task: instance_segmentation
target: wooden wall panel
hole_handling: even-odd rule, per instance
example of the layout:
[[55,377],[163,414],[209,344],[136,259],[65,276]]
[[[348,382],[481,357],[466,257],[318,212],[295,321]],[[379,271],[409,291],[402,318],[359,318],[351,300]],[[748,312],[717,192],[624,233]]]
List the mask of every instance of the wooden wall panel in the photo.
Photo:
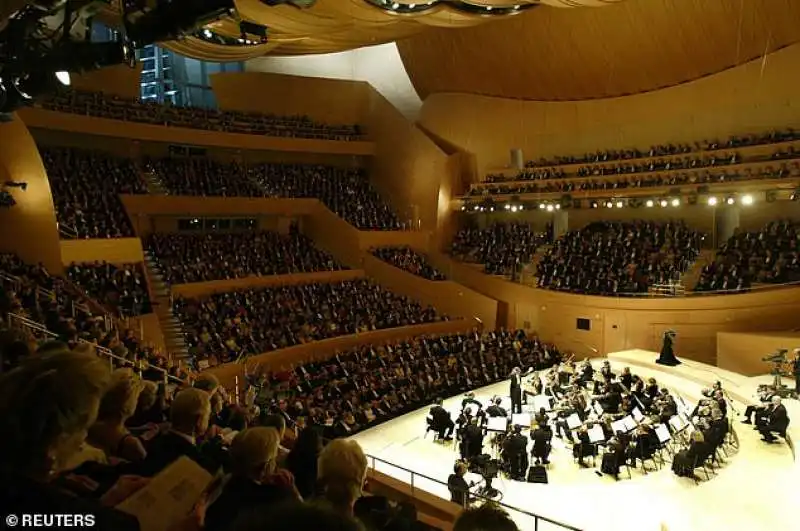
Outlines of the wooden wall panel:
[[108,262],[113,264],[136,263],[142,262],[144,258],[141,240],[137,238],[116,238],[114,239],[94,239],[64,240],[60,242],[61,256],[62,262],[65,266],[74,263]]
[[442,182],[450,182],[450,173],[455,170],[448,162],[448,155],[414,124],[410,122],[374,88],[369,87],[368,98],[368,110],[364,122],[371,137],[376,143],[376,154],[372,162],[370,176],[372,183],[384,199],[392,205],[401,220],[410,220],[415,228],[431,230],[436,229],[440,204],[449,203],[451,196],[451,186],[443,186]]
[[304,115],[321,122],[332,124],[363,124],[366,116],[367,108],[367,94],[370,88],[366,82],[305,77],[256,72],[232,73],[218,73],[211,76],[211,84],[220,109],[265,113],[282,116],[295,115]]
[[335,155],[368,156],[374,152],[374,145],[367,141],[342,141],[273,137],[251,134],[225,133],[194,129],[162,126],[130,122],[65,113],[37,108],[25,108],[18,113],[30,128],[53,129],[71,133],[170,144],[178,144],[205,147],[214,147],[235,150],[258,150],[303,153],[317,153]]
[[476,317],[482,321],[484,326],[490,330],[496,328],[497,301],[467,288],[457,283],[449,281],[431,281],[396,268],[372,256],[365,256],[363,260],[364,270],[368,276],[395,293],[401,294],[436,308],[440,313],[444,313],[452,318],[463,318],[473,322]]
[[133,68],[126,65],[116,65],[85,73],[71,74],[71,85],[74,89],[102,93],[127,99],[138,100],[140,96],[141,71],[143,66],[143,62],[137,62]]
[[173,295],[189,298],[205,297],[215,293],[222,293],[246,289],[256,289],[290,285],[318,283],[334,283],[364,278],[364,270],[344,270],[343,271],[321,272],[262,276],[251,276],[226,280],[221,280],[171,285],[171,291]]
[[59,237],[53,200],[47,175],[34,140],[23,121],[16,114],[10,122],[0,122],[0,183],[11,181],[28,183],[25,191],[15,187],[10,190],[17,204],[11,208],[0,208],[0,251],[17,253],[24,261],[31,263],[41,263],[52,273],[59,273],[63,271],[59,242]]
[[[793,359],[792,350],[800,346],[800,332],[755,333],[741,333],[721,332],[717,334],[717,364],[721,368],[749,376],[756,376],[770,373],[775,365],[765,362],[761,358],[775,353],[777,349],[787,349],[789,352],[787,356],[788,361]],[[793,378],[788,376],[786,383],[791,387]]]
[[671,88],[626,97],[574,102],[534,102],[458,94],[435,94],[425,99],[419,122],[425,129],[476,156],[479,174],[483,176],[490,169],[508,166],[509,151],[513,146],[523,149],[526,160],[559,155],[577,155],[602,149],[646,148],[654,144],[724,138],[733,133],[756,133],[775,128],[800,125],[800,101],[794,87],[800,85],[800,44],[769,54],[764,61],[754,61],[712,76]]

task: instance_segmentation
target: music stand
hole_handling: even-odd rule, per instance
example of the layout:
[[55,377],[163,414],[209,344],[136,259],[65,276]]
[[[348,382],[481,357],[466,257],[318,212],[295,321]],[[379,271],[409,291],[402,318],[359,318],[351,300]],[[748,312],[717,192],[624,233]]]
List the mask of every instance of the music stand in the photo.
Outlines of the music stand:
[[626,433],[629,431],[624,421],[624,419],[619,419],[621,420],[613,421],[611,425],[613,430],[615,434],[618,432]]
[[546,411],[552,411],[552,397],[542,394],[540,395],[535,395],[533,398],[533,405],[537,411],[543,407]]
[[633,431],[637,426],[637,422],[631,416],[627,416],[620,420],[624,423],[624,424],[627,429],[627,431]]
[[633,419],[637,422],[641,422],[644,417],[644,416],[641,411],[638,407],[637,407],[633,409],[632,414]]
[[687,428],[688,424],[685,418],[681,415],[674,415],[669,419],[669,423],[672,428],[676,434],[681,432]]
[[602,428],[599,424],[596,424],[587,430],[590,442],[594,444],[600,444],[605,442],[605,436],[604,432]]
[[489,432],[505,433],[507,431],[509,420],[508,422],[508,418],[502,417],[490,417],[487,421],[486,430]]
[[655,432],[657,436],[660,443],[664,444],[670,441],[671,437],[669,430],[665,424],[660,424],[655,427]]
[[519,425],[529,429],[531,422],[531,417],[529,413],[523,413],[519,414],[512,414],[512,425],[514,426]]
[[581,425],[581,421],[577,413],[570,414],[565,420],[567,425],[570,430],[573,430],[577,428]]
[[595,413],[599,416],[597,417],[601,417],[604,413],[603,407],[598,403],[600,402],[595,402],[593,406]]

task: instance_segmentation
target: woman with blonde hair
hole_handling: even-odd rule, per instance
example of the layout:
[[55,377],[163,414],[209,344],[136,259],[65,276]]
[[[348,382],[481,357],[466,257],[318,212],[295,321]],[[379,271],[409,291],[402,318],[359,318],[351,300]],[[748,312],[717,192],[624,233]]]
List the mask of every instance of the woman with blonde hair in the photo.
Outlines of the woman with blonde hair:
[[88,442],[94,446],[104,451],[108,457],[115,457],[134,462],[142,461],[147,455],[143,445],[139,438],[131,434],[125,425],[128,419],[135,413],[142,388],[141,382],[130,369],[118,369],[112,373],[110,383],[100,403],[97,420],[89,431]]
[[327,502],[338,512],[344,515],[352,517],[354,504],[361,497],[367,470],[367,459],[360,445],[356,442],[343,439],[335,439],[324,448],[320,454],[318,462],[318,478],[323,498]]
[[276,461],[278,452],[279,436],[276,429],[264,427],[253,427],[241,431],[234,438],[229,452],[231,475],[217,500],[207,509],[205,520],[205,531],[214,531],[227,529],[239,516],[278,502],[300,498],[291,486],[280,485],[270,481],[276,470]]
[[129,531],[140,529],[136,519],[107,507],[117,504],[143,484],[124,476],[100,501],[72,497],[51,484],[65,469],[85,440],[89,428],[95,421],[102,397],[108,385],[109,373],[106,361],[94,355],[61,350],[31,357],[15,369],[0,376],[0,501],[0,506],[14,509],[17,514],[31,513],[51,515],[62,514],[92,515],[96,528]]

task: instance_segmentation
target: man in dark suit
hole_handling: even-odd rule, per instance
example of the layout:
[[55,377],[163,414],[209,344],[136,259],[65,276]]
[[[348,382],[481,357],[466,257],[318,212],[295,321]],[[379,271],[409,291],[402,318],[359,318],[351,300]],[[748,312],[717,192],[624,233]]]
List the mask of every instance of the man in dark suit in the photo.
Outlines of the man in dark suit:
[[522,401],[521,376],[521,371],[519,367],[515,367],[512,371],[510,385],[510,394],[512,405],[512,413],[517,414],[522,413],[522,407],[521,409]]
[[507,417],[507,413],[505,409],[501,407],[502,399],[497,397],[494,401],[494,403],[487,408],[487,413],[489,417]]
[[533,442],[532,454],[535,459],[535,464],[548,464],[549,462],[548,458],[551,451],[551,442],[553,434],[548,425],[539,423],[530,435]]
[[463,477],[467,471],[467,465],[458,460],[454,466],[454,473],[449,476],[448,481],[448,487],[451,497],[451,501],[465,507],[469,500],[469,490],[470,486]]
[[216,473],[218,466],[202,454],[196,443],[196,437],[202,436],[207,430],[211,413],[210,398],[208,392],[193,388],[181,390],[176,396],[171,405],[170,413],[171,429],[153,438],[147,446],[147,457],[136,468],[139,474],[146,477],[154,476],[180,457],[187,456],[211,472]]
[[468,461],[474,457],[480,455],[483,450],[483,430],[478,426],[478,422],[476,418],[471,418],[469,424],[464,429],[462,434],[461,449],[461,455],[463,460]]
[[431,427],[437,432],[440,439],[447,440],[451,440],[453,431],[455,427],[454,423],[449,412],[443,408],[441,399],[438,399],[435,404],[430,410],[429,415],[431,419]]
[[773,396],[771,405],[768,409],[768,413],[763,424],[757,427],[765,442],[774,442],[776,439],[772,432],[778,433],[784,437],[789,423],[789,420],[786,408],[781,402],[781,398],[777,396]]

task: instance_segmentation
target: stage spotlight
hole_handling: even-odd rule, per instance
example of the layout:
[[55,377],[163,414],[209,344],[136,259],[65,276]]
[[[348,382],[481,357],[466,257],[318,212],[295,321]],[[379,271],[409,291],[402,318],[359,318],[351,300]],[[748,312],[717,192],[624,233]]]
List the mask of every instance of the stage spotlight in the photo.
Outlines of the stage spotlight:
[[491,212],[492,212],[496,209],[494,207],[490,207],[489,210]]
[[593,208],[598,208],[598,202],[596,201],[591,201],[590,203],[590,207]]
[[613,203],[610,201],[609,201],[604,205],[608,208],[613,208]]
[[540,203],[539,205],[539,209],[545,209],[547,205],[544,203]]
[[727,205],[733,205],[735,202],[735,198],[731,196],[728,196],[725,201]]
[[741,197],[741,203],[744,205],[752,205],[754,200],[753,201],[753,196],[748,194]]
[[57,71],[55,74],[56,78],[62,85],[66,86],[70,86],[71,80],[70,73],[66,71]]
[[509,210],[511,209],[511,205],[509,204],[505,204],[504,208],[505,210]]
[[561,204],[556,204],[555,207],[556,210],[560,210],[561,208]]
[[461,207],[461,211],[465,211],[466,210],[466,206],[462,205]]
[[677,207],[681,205],[680,199],[676,198],[674,198],[673,200],[672,198],[671,204],[673,207]]
[[661,200],[660,202],[660,206],[663,207],[667,207],[668,205],[668,204],[667,200]]
[[654,205],[654,201],[650,199],[649,198],[646,202],[646,207],[653,207]]
[[514,213],[517,212],[518,209],[517,206],[512,206],[510,209],[510,211]]
[[524,210],[524,205],[519,205],[518,209],[521,211]]
[[547,205],[546,209],[548,212],[552,212],[554,209],[553,205]]
[[710,206],[715,206],[718,204],[718,200],[716,197],[712,196],[707,198],[707,204]]
[[481,208],[477,205],[473,207],[474,212],[475,211],[477,211]]
[[623,208],[624,204],[622,201],[617,201],[616,203],[616,207],[619,208]]

